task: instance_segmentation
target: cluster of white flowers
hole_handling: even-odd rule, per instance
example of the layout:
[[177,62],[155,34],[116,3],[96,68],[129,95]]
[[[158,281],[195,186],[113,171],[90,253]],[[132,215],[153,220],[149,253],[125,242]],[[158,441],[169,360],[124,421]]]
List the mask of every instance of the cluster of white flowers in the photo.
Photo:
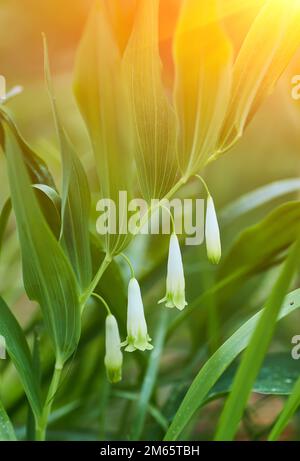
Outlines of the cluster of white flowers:
[[[121,380],[123,359],[121,348],[125,346],[125,351],[130,352],[137,350],[143,351],[154,349],[148,332],[141,292],[139,284],[134,276],[129,280],[128,291],[127,324],[127,337],[125,341],[121,342],[117,321],[113,315],[109,314],[106,320],[106,349],[105,364],[107,371],[108,379],[114,383]],[[177,307],[181,312],[187,304],[185,296],[185,277],[179,241],[174,230],[170,239],[167,271],[166,290],[166,296],[158,302],[165,303],[166,307],[171,308]],[[205,231],[206,239],[207,254],[210,261],[215,264],[219,263],[221,256],[221,248],[220,235],[218,223],[213,200],[210,194],[208,194]]]

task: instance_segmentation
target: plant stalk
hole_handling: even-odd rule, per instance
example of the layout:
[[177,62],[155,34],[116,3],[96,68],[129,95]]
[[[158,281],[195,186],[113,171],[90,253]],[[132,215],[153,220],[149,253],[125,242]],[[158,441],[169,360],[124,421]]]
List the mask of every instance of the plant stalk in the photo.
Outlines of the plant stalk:
[[81,304],[83,310],[88,300],[92,295],[99,282],[105,271],[111,262],[112,261],[112,257],[108,254],[107,253],[94,278],[91,283],[87,289],[83,294],[81,300]]
[[45,402],[45,404],[41,415],[37,422],[36,427],[36,441],[44,441],[46,438],[46,433],[48,421],[50,414],[53,402],[58,389],[61,377],[63,366],[59,364],[56,364],[54,370],[52,378],[50,385]]

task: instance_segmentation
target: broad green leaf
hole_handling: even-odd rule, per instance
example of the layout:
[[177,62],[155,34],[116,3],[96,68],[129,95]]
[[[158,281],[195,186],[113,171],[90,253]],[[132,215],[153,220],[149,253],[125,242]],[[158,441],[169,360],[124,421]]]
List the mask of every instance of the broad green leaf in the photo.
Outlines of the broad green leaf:
[[30,299],[37,301],[41,307],[46,327],[51,337],[55,349],[57,362],[60,366],[69,358],[77,346],[80,335],[80,311],[78,287],[74,273],[62,249],[47,224],[35,197],[25,166],[19,144],[14,137],[9,128],[6,128],[6,151],[10,188],[13,207],[16,217],[18,232],[22,255],[23,276],[25,289]]
[[219,280],[231,274],[239,273],[243,276],[262,270],[266,266],[270,266],[282,251],[286,250],[298,237],[300,228],[300,202],[296,201],[292,201],[280,206],[270,213],[267,217],[257,224],[248,228],[242,232],[233,245],[231,249],[225,258],[219,272]]
[[223,208],[218,214],[219,221],[222,226],[226,226],[239,217],[264,205],[271,201],[281,197],[285,195],[298,192],[300,189],[300,179],[296,178],[292,178],[274,182],[250,192],[240,197],[233,202]]
[[[177,440],[184,429],[195,413],[201,406],[209,393],[218,380],[229,366],[248,345],[262,315],[264,311],[263,309],[244,324],[227,340],[223,344],[207,361],[198,373],[183,400],[175,416],[165,437],[165,440]],[[285,317],[300,307],[300,288],[287,295],[282,305],[282,307],[277,319],[278,321]]]
[[[79,49],[76,64],[74,90],[78,105],[89,132],[91,142],[95,156],[100,185],[102,198],[113,200],[119,210],[119,191],[129,191],[129,197],[132,186],[132,140],[128,109],[128,99],[122,77],[121,64],[121,54],[118,44],[118,40],[115,36],[107,7],[107,3],[103,0],[97,0],[91,13]],[[128,239],[128,235],[115,235],[107,234],[105,243],[106,251],[112,254],[121,251]],[[124,217],[119,220],[117,215],[118,226],[124,223]]]
[[291,249],[283,267],[279,277],[272,290],[243,357],[233,383],[232,390],[226,402],[218,424],[215,440],[232,440],[236,433],[254,383],[270,344],[275,330],[276,323],[281,306],[297,268],[300,255],[300,237]]
[[298,0],[268,0],[261,10],[251,27],[241,49],[234,65],[233,88],[229,111],[223,131],[220,150],[226,150],[237,139],[241,136],[246,125],[256,111],[263,100],[272,91],[275,84],[288,64],[300,44],[300,30],[298,26],[300,19],[300,5]]
[[61,225],[61,218],[60,214],[61,206],[61,199],[56,190],[46,185],[42,184],[34,184],[33,187],[37,197],[39,205],[50,228],[54,234],[57,239],[58,239],[60,235]]
[[[300,405],[300,378],[299,378],[295,384],[291,394],[285,405],[276,422],[268,438],[269,441],[273,441],[277,440],[295,413],[298,409]],[[299,376],[299,372],[298,375]]]
[[[253,392],[264,395],[288,395],[292,394],[293,387],[298,379],[300,370],[300,363],[292,358],[290,352],[288,353],[274,353],[267,355],[256,379],[251,392]],[[207,396],[208,401],[229,393],[232,389],[232,384],[239,365],[234,363],[222,376]]]
[[145,199],[162,198],[176,182],[176,117],[163,85],[161,64],[159,52],[159,0],[140,0],[132,33],[123,58],[122,68],[126,85],[129,90],[129,106],[133,127],[134,149],[137,167],[137,173],[141,190]]
[[0,216],[0,253],[1,255],[1,251],[3,242],[4,235],[7,225],[8,221],[11,211],[11,201],[9,198],[5,203],[1,211]]
[[92,278],[92,274],[91,255],[89,237],[89,225],[91,202],[90,192],[87,177],[80,161],[61,123],[57,108],[51,80],[50,69],[46,39],[44,37],[45,75],[49,96],[51,100],[54,118],[60,143],[60,147],[63,170],[62,208],[61,213],[62,217],[61,240],[74,270],[77,276],[80,287],[83,291],[88,286]]
[[179,128],[180,138],[178,156],[180,166],[187,177],[200,171],[209,157],[215,152],[229,102],[231,87],[232,61],[232,49],[231,44],[223,29],[218,16],[217,1],[202,2],[197,0],[184,0],[175,35],[174,44],[175,74],[175,84],[174,97],[178,120],[180,124]]
[[0,441],[16,441],[16,437],[13,426],[0,400]]
[[35,416],[39,416],[42,408],[40,399],[39,388],[34,371],[33,362],[27,342],[23,332],[18,322],[2,298],[0,298],[0,333],[5,339],[8,353],[19,375],[23,387]]
[[[21,148],[23,157],[27,167],[32,183],[36,183],[43,184],[47,185],[55,189],[55,184],[52,176],[48,169],[47,165],[45,163],[33,150],[22,137],[11,115],[7,108],[0,104],[0,118],[1,124],[7,123],[10,127]],[[3,131],[3,149],[5,144],[5,135]]]
[[[300,369],[300,363],[292,358],[290,353],[272,353],[267,356],[251,391],[263,395],[271,395],[288,396],[292,393],[293,387],[298,378]],[[202,402],[201,407],[211,401],[222,397],[231,391],[234,378],[239,364],[235,362],[226,370],[210,391]],[[163,412],[167,419],[171,422],[173,419],[179,406],[190,386],[190,382],[184,383],[178,379],[178,383],[174,382],[173,390],[166,407]]]

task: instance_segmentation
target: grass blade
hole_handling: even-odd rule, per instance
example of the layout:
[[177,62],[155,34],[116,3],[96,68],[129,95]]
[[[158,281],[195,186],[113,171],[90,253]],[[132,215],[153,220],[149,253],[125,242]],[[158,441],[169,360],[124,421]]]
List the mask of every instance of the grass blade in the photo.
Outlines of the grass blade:
[[256,189],[242,196],[222,209],[219,215],[220,224],[223,226],[229,225],[233,221],[243,215],[253,210],[266,204],[271,201],[281,197],[285,195],[297,192],[300,190],[300,178],[292,178],[273,182],[265,186]]
[[[263,310],[261,310],[238,329],[210,358],[201,369],[195,378],[179,408],[165,437],[165,440],[177,440],[183,430],[197,410],[199,409],[207,395],[225,371],[234,360],[248,345],[259,320],[262,316]],[[291,313],[300,307],[300,288],[290,293],[285,299],[283,303],[282,308],[277,319],[278,321]]]
[[276,321],[285,295],[288,290],[292,279],[297,267],[300,255],[300,241],[299,239],[291,249],[280,275],[267,301],[261,317],[254,332],[248,347],[245,353],[240,366],[236,375],[230,395],[225,404],[224,409],[221,415],[215,440],[232,440],[236,432],[252,388],[259,371],[275,330]]
[[269,441],[274,441],[278,439],[278,438],[286,427],[292,417],[299,407],[300,405],[300,377],[294,387],[292,393],[288,399],[273,428],[268,438]]
[[142,433],[144,424],[148,409],[149,403],[154,387],[157,376],[159,363],[163,349],[165,340],[168,322],[168,313],[167,309],[163,309],[160,319],[158,328],[154,342],[155,343],[155,347],[151,353],[148,365],[141,390],[141,391],[137,406],[134,420],[132,424],[131,440],[139,440]]

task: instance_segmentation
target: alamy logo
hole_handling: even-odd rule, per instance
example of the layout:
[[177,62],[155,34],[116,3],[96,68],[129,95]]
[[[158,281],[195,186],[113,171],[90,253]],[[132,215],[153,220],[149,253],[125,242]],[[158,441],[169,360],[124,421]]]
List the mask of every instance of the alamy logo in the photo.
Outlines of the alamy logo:
[[295,335],[292,339],[292,341],[291,341],[294,346],[291,353],[293,359],[295,360],[299,360],[300,358],[300,335]]
[[291,95],[294,100],[300,100],[300,75],[294,75],[291,80],[292,88]]
[[0,103],[5,101],[6,99],[6,81],[4,76],[0,75]]
[[183,199],[175,198],[171,200],[163,199],[152,199],[149,205],[144,199],[139,198],[135,198],[129,201],[127,191],[120,191],[118,197],[118,203],[111,199],[105,198],[98,201],[96,209],[100,214],[97,220],[96,225],[97,233],[101,235],[131,234],[154,235],[162,234],[169,235],[174,229],[177,235],[186,235],[185,241],[186,245],[198,245],[202,244],[204,240],[205,202],[203,199]]
[[6,358],[6,342],[4,336],[0,335],[0,360],[5,360]]

